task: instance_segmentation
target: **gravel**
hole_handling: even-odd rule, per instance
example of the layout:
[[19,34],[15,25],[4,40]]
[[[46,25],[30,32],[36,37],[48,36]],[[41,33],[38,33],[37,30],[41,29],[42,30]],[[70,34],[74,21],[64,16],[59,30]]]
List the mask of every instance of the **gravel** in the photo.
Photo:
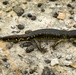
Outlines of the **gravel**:
[[26,48],[26,53],[30,53],[30,52],[34,51],[34,47],[32,46],[30,46]]
[[18,6],[14,7],[13,9],[18,16],[22,16],[23,12],[24,14],[24,9]]
[[57,58],[55,58],[51,60],[51,66],[54,66],[59,64],[59,62]]
[[69,55],[66,56],[66,60],[71,60],[72,59],[72,55],[73,54]]
[[[58,39],[53,40],[47,39],[46,40],[42,39],[38,39],[36,38],[35,40],[37,40],[41,46],[41,50],[34,46],[35,45],[36,46],[36,42],[33,46],[32,43],[33,41],[32,39],[30,42],[24,41],[16,43],[10,42],[4,42],[1,39],[0,44],[0,75],[76,75],[76,42],[74,41],[70,41],[68,40],[60,43],[56,46],[56,50],[53,50],[52,46],[57,40]],[[49,28],[53,29],[66,30],[76,30],[76,0],[8,0],[0,0],[0,37],[13,35],[17,35],[26,34],[30,33],[30,29],[32,31],[40,29],[44,29],[44,28],[48,29]]]
[[24,25],[20,24],[16,26],[19,27],[17,28],[21,30],[25,28]]
[[43,71],[41,75],[55,75],[54,71],[52,70],[48,67],[44,67]]

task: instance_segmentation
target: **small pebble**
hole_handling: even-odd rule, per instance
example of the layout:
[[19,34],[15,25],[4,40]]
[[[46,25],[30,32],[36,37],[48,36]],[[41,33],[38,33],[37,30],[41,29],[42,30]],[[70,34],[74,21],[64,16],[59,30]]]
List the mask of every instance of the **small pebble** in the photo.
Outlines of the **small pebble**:
[[57,17],[59,19],[64,20],[66,16],[65,13],[59,13]]
[[23,28],[24,30],[24,25],[19,24],[18,26],[17,24],[18,29],[22,30]]
[[8,1],[4,1],[3,4],[6,5],[8,4]]
[[63,57],[61,55],[57,55],[58,60],[59,59]]
[[33,66],[31,66],[29,70],[29,73],[33,75],[33,74],[37,69],[37,67]]
[[32,46],[30,46],[26,48],[26,53],[30,53],[30,52],[34,51],[34,47]]
[[5,62],[7,62],[8,59],[6,58],[1,59]]
[[76,62],[75,62],[70,65],[70,66],[76,69]]
[[33,16],[31,15],[33,14],[29,13],[27,15],[29,18]]
[[10,63],[8,63],[4,66],[7,68],[11,67],[10,66]]
[[65,66],[68,66],[72,64],[72,62],[70,61],[65,60],[64,63]]
[[66,60],[71,60],[72,59],[72,55],[68,55],[64,58],[66,58]]
[[69,19],[73,19],[73,17],[69,17]]
[[31,69],[30,72],[30,74],[33,74],[35,71],[35,69]]
[[72,16],[74,13],[74,12],[75,11],[71,10],[69,11]]
[[[75,23],[73,27],[76,28],[76,24]],[[75,43],[74,41],[73,43]]]
[[75,8],[70,4],[68,4],[67,7],[69,7],[73,9]]
[[29,72],[25,70],[24,73],[25,74],[27,74]]
[[32,43],[27,41],[28,42],[24,42],[20,44],[20,46],[21,48],[26,47],[30,47],[28,46],[32,45]]
[[43,71],[41,75],[55,75],[54,71],[48,67],[44,67]]
[[74,15],[74,19],[76,22],[76,15]]
[[51,60],[51,66],[54,66],[59,64],[59,62],[57,58],[55,58]]
[[41,9],[41,12],[45,12],[45,9]]
[[15,26],[11,26],[12,29],[15,29]]
[[23,12],[24,14],[24,9],[18,6],[17,6],[13,8],[14,12],[19,16],[22,16]]
[[36,20],[36,16],[32,16],[31,19],[32,20]]
[[74,27],[75,23],[74,21],[71,21],[67,27],[69,28]]
[[22,59],[24,57],[22,55],[18,54],[19,58]]
[[38,5],[36,6],[41,7],[42,5],[42,3],[38,3]]
[[52,60],[46,59],[48,60],[44,60],[47,64],[52,62],[50,61]]
[[11,42],[12,43],[7,43],[6,46],[9,50],[10,49],[13,47],[13,43]]
[[58,14],[59,13],[54,13],[53,17],[57,18]]

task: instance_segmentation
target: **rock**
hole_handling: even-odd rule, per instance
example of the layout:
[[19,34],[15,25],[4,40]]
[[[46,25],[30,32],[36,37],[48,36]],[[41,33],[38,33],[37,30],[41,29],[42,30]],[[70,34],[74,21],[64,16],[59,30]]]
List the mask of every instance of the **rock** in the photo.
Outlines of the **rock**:
[[33,16],[31,15],[33,14],[29,13],[26,15],[30,18]]
[[5,43],[2,41],[0,41],[0,50],[6,50],[7,48],[6,47],[6,43]]
[[30,74],[33,74],[35,71],[35,69],[30,69]]
[[75,23],[73,27],[76,28],[76,24]]
[[73,63],[70,61],[65,60],[64,63],[64,65],[68,66]]
[[0,46],[0,55],[3,55],[3,50]]
[[71,21],[67,27],[69,28],[74,27],[75,23],[74,21]]
[[11,42],[12,43],[7,43],[6,46],[9,50],[10,49],[13,47],[13,43]]
[[30,52],[34,51],[34,47],[32,46],[30,46],[26,48],[26,53],[30,53]]
[[41,12],[45,12],[45,9],[43,8],[42,7]]
[[66,58],[66,60],[71,60],[72,59],[72,55],[67,55]]
[[54,71],[48,67],[44,67],[43,71],[41,75],[55,75]]
[[64,20],[66,16],[65,13],[59,13],[57,17],[59,19]]
[[36,20],[36,16],[32,16],[31,19],[32,20]]
[[15,13],[13,12],[11,7],[9,7],[2,10],[7,13],[10,12],[9,16],[10,15],[12,14],[15,15]]
[[67,7],[69,7],[73,9],[75,8],[70,4],[67,4]]
[[24,14],[24,9],[18,6],[17,6],[13,8],[14,12],[19,16],[22,16],[23,12]]
[[73,12],[75,11],[71,10],[68,12],[72,15],[75,13]]
[[56,11],[53,16],[53,17],[57,18],[58,14]]
[[74,64],[73,62],[70,66],[74,68],[76,68],[76,61]]
[[19,27],[17,28],[21,30],[24,29],[24,25],[20,24],[16,26]]
[[74,19],[76,22],[76,15],[74,15]]
[[37,7],[41,7],[42,5],[42,3],[38,3]]
[[25,74],[27,74],[29,72],[25,70],[24,73]]
[[43,61],[46,61],[44,62],[48,64],[52,62],[48,59],[47,59]]
[[28,46],[32,45],[32,43],[27,41],[20,44],[21,49],[22,48],[25,47],[30,47]]
[[6,58],[1,59],[5,62],[7,62],[8,59]]
[[3,1],[4,6],[5,5],[9,4],[9,2],[7,1]]
[[59,64],[59,62],[57,58],[55,58],[51,60],[51,66],[55,66],[55,65]]
[[33,73],[36,72],[37,67],[33,66],[31,66],[29,70],[30,75],[31,74],[35,74]]

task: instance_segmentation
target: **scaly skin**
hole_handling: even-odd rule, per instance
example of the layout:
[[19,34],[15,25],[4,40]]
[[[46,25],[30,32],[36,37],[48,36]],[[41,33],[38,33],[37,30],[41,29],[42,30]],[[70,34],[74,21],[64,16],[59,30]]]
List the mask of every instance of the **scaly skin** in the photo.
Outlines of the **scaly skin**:
[[27,34],[15,35],[8,36],[0,37],[0,41],[1,40],[9,42],[16,42],[25,41],[29,41],[35,38],[36,39],[48,39],[52,40],[53,38],[53,40],[60,39],[71,39],[75,40],[76,38],[76,30],[72,30],[68,31],[64,30],[50,29],[38,29],[40,30],[36,30],[31,32]]

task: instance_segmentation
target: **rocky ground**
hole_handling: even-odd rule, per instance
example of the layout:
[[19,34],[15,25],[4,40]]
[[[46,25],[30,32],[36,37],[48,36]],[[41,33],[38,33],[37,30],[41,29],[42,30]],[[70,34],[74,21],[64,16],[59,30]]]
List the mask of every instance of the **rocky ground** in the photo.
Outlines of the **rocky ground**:
[[[76,75],[76,42],[71,42],[67,41],[59,43],[54,50],[51,46],[58,40],[50,40],[46,39],[48,40],[41,40],[39,41],[41,46],[46,52],[44,53],[39,50],[35,45],[35,42],[31,41],[32,42],[25,41],[16,43],[10,42],[6,42],[1,40],[0,43],[0,75]],[[0,0],[0,36],[3,37],[3,36],[16,35],[24,34],[27,32],[25,31],[31,30],[33,31],[39,29],[49,28],[63,30],[75,30],[76,28],[76,0]]]

